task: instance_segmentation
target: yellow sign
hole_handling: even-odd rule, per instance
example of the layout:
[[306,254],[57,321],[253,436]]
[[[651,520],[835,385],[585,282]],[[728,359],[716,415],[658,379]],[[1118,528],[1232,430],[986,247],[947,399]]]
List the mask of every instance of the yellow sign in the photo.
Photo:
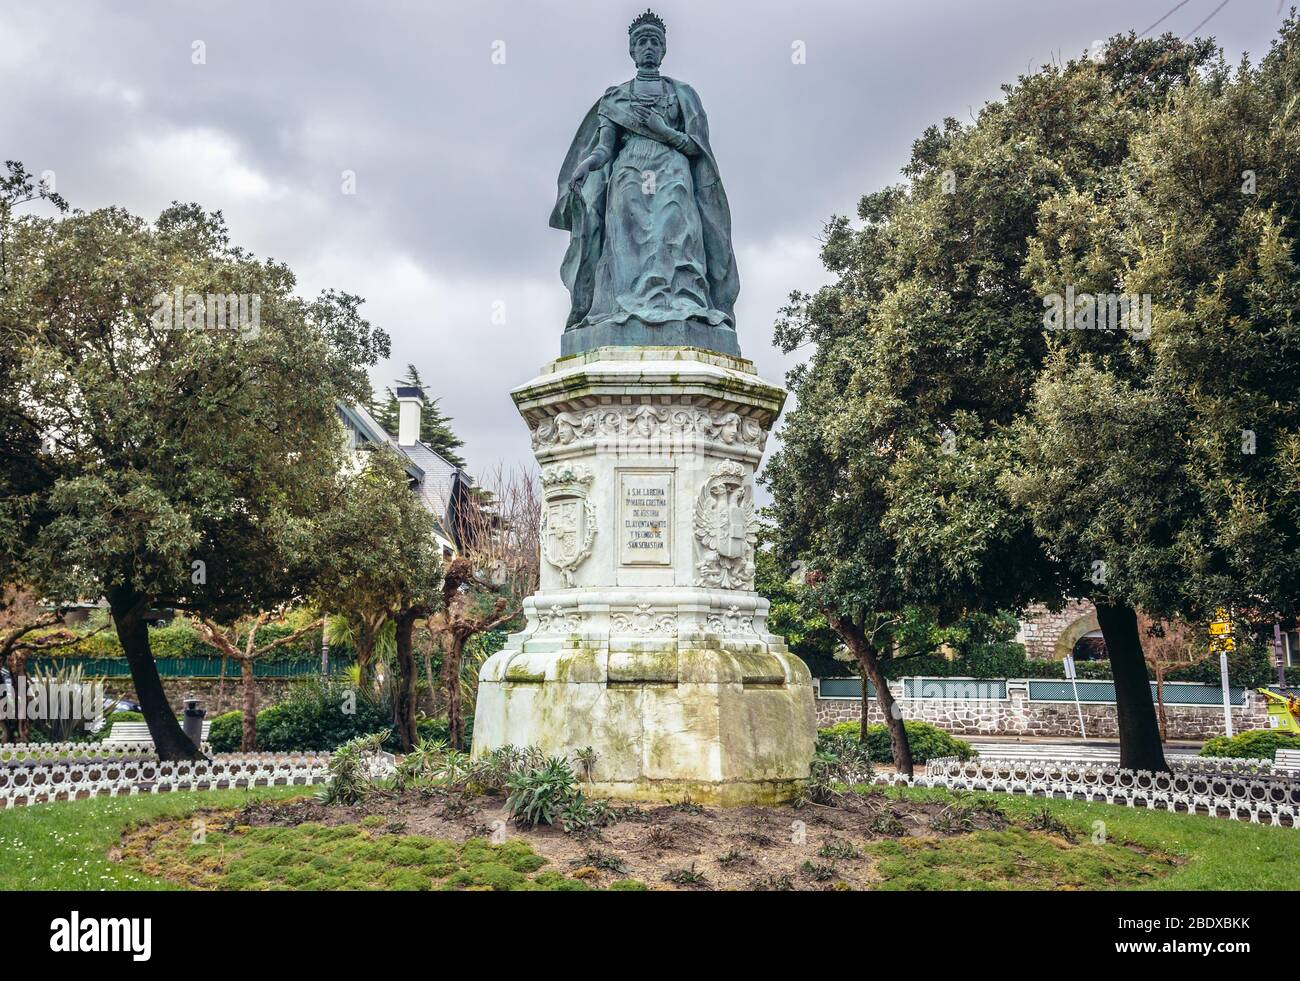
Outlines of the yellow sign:
[[1210,653],[1229,652],[1235,651],[1235,641],[1233,637],[1233,624],[1228,611],[1223,608],[1217,608],[1215,617],[1209,624],[1208,631],[1210,638]]

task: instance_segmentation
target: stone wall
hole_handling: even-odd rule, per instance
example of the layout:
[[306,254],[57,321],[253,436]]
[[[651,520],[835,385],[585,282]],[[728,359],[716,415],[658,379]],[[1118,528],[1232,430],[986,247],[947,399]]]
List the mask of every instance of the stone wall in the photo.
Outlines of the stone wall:
[[[208,718],[240,708],[242,693],[239,676],[235,674],[226,679],[223,694],[219,679],[203,678],[162,677],[162,684],[171,706],[178,714],[183,710],[185,698],[199,698]],[[256,679],[259,711],[282,700],[294,679],[268,677]],[[127,698],[138,702],[130,676],[104,679],[106,693],[111,698]]]
[[1060,611],[1052,612],[1041,604],[1029,607],[1020,618],[1020,631],[1016,639],[1024,645],[1027,657],[1042,660],[1059,660],[1070,653],[1078,639],[1089,632],[1098,629],[1094,604],[1086,600],[1068,599]]
[[[1006,700],[976,699],[903,698],[901,685],[890,684],[905,719],[927,721],[955,735],[986,735],[1080,737],[1077,709],[1073,702],[1030,701],[1027,680],[1009,680]],[[1223,711],[1220,705],[1165,705],[1169,739],[1204,740],[1224,733]],[[860,719],[860,700],[856,698],[819,698],[815,699],[818,726]],[[1117,737],[1116,710],[1113,704],[1083,704],[1084,724],[1088,737]],[[1267,713],[1263,697],[1250,689],[1244,705],[1232,707],[1234,731],[1268,728]],[[870,702],[869,723],[885,721],[876,700]]]

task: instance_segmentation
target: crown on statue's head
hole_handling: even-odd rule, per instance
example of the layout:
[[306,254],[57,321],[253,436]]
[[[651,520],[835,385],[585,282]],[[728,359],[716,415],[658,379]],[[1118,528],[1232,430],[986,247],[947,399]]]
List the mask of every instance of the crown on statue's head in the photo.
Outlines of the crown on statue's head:
[[643,29],[655,29],[662,35],[666,36],[666,24],[652,11],[648,8],[644,13],[638,16],[628,28],[629,37]]

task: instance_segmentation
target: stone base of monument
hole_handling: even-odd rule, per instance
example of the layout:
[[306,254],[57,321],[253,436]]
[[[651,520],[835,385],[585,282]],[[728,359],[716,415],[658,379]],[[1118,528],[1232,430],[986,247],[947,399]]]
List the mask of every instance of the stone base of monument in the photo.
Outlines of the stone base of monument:
[[472,749],[475,756],[505,745],[533,745],[550,755],[570,755],[590,746],[596,753],[592,792],[627,799],[681,798],[725,804],[770,802],[790,797],[807,777],[815,736],[812,683],[805,665],[766,629],[768,602],[753,591],[756,518],[751,484],[766,438],[784,400],[784,390],[761,380],[744,359],[698,349],[610,347],[559,360],[512,394],[531,431],[544,487],[540,590],[525,602],[526,626],[482,666]]

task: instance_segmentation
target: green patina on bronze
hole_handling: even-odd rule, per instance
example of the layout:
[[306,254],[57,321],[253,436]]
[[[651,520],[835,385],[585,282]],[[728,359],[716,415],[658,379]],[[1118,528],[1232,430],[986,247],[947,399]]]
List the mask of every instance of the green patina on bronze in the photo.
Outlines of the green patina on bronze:
[[549,220],[552,227],[571,232],[560,274],[571,295],[571,309],[562,343],[562,355],[572,355],[604,346],[691,346],[739,356],[733,309],[740,287],[732,244],[729,206],[710,143],[708,124],[699,96],[689,85],[658,73],[666,50],[666,28],[659,18],[648,10],[629,26],[629,52],[638,70],[634,79],[608,88],[583,119],[559,172],[557,200]]

